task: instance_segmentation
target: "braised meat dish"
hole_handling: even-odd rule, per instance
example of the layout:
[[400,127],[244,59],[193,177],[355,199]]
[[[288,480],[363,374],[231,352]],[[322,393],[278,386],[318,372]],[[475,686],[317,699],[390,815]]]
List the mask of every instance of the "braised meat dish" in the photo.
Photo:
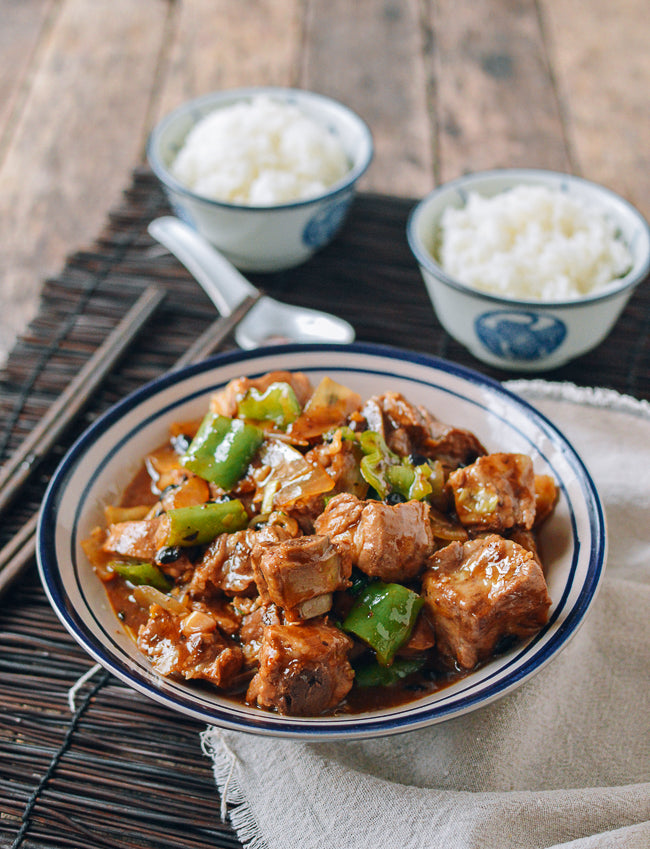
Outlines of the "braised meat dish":
[[521,453],[489,453],[473,433],[440,419],[393,391],[367,399],[326,377],[315,387],[303,373],[274,372],[255,379],[239,378],[211,397],[203,420],[174,424],[167,444],[153,449],[117,504],[105,507],[106,523],[94,530],[83,546],[120,620],[158,674],[217,688],[226,696],[267,711],[306,716],[362,711],[412,700],[446,685],[542,629],[551,605],[536,533],[554,509],[558,490],[552,478],[535,472],[531,458]]

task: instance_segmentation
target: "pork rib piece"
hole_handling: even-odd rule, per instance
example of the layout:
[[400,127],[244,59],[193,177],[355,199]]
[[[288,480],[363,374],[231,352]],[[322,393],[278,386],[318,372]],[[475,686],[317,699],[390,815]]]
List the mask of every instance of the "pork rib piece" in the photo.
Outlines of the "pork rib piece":
[[265,628],[259,655],[259,670],[250,683],[246,700],[261,707],[274,709],[283,714],[301,716],[318,715],[336,706],[348,693],[353,683],[354,673],[347,657],[353,643],[349,637],[323,620],[311,620],[310,622],[285,625],[273,624]]
[[426,609],[435,631],[437,647],[443,656],[465,669],[471,669],[478,663],[489,658],[503,641],[509,638],[526,638],[538,632],[547,620],[550,601],[542,569],[532,553],[516,543],[493,534],[463,543],[453,542],[433,555],[423,578]]

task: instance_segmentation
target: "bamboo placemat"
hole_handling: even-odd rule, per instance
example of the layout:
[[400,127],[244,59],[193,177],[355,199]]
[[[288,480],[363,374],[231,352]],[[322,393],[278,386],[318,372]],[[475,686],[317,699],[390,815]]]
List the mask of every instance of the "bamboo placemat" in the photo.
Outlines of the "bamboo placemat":
[[[208,760],[200,752],[201,724],[151,702],[102,671],[81,687],[71,711],[67,692],[93,663],[58,623],[33,570],[0,603],[0,840],[3,847],[101,849],[239,847],[231,828],[219,821],[219,803]],[[133,184],[93,248],[71,257],[60,277],[45,282],[39,314],[18,341],[0,377],[0,458],[7,458],[149,283],[156,282],[168,291],[166,301],[31,483],[2,524],[0,543],[4,543],[37,508],[55,465],[76,436],[101,412],[129,392],[165,372],[215,317],[214,309],[186,271],[147,235],[149,220],[169,210],[153,175],[143,168],[135,172]],[[363,194],[356,201],[348,225],[332,245],[303,266],[281,274],[250,278],[280,299],[336,312],[355,325],[359,339],[411,348],[463,363],[500,379],[516,375],[484,368],[443,332],[435,318],[404,234],[411,200]],[[650,294],[647,284],[636,293],[609,339],[591,354],[544,378],[610,387],[641,398],[650,399]]]

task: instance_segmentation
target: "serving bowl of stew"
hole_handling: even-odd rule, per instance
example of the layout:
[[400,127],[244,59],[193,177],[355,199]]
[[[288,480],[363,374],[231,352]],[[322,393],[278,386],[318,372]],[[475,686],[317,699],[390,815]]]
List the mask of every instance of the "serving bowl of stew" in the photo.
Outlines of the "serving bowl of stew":
[[598,494],[580,457],[560,432],[535,409],[487,377],[437,359],[392,348],[358,345],[285,346],[221,355],[153,381],[108,411],[81,436],[61,463],[46,493],[39,523],[37,554],[42,583],[62,623],[93,658],[137,691],[180,712],[218,726],[262,734],[307,739],[348,739],[404,732],[478,709],[524,682],[560,652],[585,618],[601,578],[606,552],[605,524]]

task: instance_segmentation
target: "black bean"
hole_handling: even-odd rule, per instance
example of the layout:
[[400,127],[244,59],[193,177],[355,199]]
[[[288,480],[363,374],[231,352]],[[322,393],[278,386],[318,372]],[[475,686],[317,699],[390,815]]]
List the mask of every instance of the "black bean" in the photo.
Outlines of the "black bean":
[[410,463],[414,466],[420,466],[427,463],[427,457],[421,454],[416,453],[412,453],[408,458]]
[[158,550],[156,554],[155,559],[158,563],[165,564],[176,562],[180,558],[182,551],[181,546],[167,546]]
[[406,502],[407,498],[397,491],[393,491],[386,496],[385,502],[390,505],[395,505]]

